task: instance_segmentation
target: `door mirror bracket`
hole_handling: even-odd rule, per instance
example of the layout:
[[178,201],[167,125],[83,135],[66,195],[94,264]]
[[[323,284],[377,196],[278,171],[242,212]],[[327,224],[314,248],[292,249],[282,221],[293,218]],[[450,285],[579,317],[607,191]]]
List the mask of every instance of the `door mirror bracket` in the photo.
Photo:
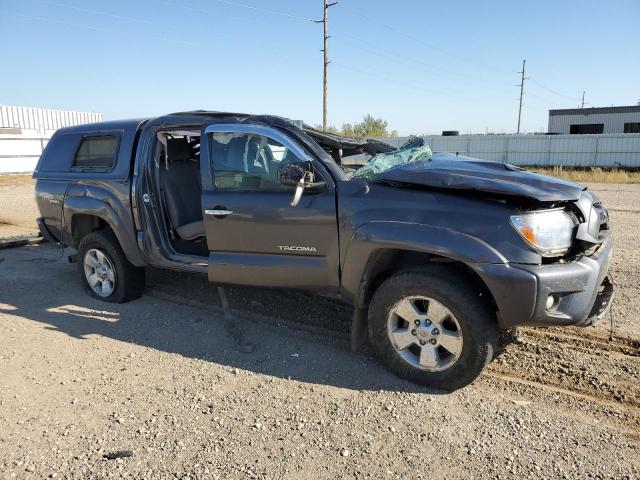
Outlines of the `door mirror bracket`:
[[301,162],[291,162],[283,161],[278,169],[278,177],[280,184],[284,186],[295,187],[295,192],[290,206],[297,206],[305,190],[312,191],[319,191],[327,184],[323,181],[315,182],[315,175],[313,171],[313,166],[311,161]]
[[294,196],[290,205],[296,207],[299,203],[305,188],[309,185],[313,183],[313,173],[308,171],[300,178],[301,179],[297,183]]

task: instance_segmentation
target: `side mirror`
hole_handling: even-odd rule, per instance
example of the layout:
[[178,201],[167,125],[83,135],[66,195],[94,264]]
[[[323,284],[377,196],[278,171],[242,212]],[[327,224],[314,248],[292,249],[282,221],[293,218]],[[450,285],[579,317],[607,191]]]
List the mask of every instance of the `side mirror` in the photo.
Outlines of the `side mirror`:
[[313,172],[312,162],[308,161],[300,162],[301,161],[290,162],[292,161],[283,160],[278,167],[278,179],[281,185],[285,186],[296,187],[300,181],[304,178],[307,172]]
[[313,166],[311,161],[306,161],[302,162],[298,161],[294,162],[283,160],[278,168],[278,179],[281,185],[291,187],[295,187],[295,194],[290,206],[297,206],[305,189],[312,191],[320,191],[325,185],[324,181],[316,182]]

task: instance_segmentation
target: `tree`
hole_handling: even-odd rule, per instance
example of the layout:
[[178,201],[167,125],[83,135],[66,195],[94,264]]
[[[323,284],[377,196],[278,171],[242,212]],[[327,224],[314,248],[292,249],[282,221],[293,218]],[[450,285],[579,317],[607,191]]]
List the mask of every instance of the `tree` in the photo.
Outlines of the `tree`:
[[387,128],[389,123],[381,118],[374,118],[372,115],[368,114],[363,117],[363,121],[354,125],[354,133],[360,137],[383,137],[388,135]]
[[[329,125],[325,131],[329,133],[340,134],[342,133],[334,126]],[[315,127],[314,128],[321,131],[323,130],[322,125],[318,124],[317,124],[313,126]]]
[[[335,126],[329,126],[326,131],[330,133],[334,133],[349,137],[394,137],[398,136],[398,132],[394,130],[390,132],[387,129],[389,123],[381,118],[376,118],[369,114],[365,114],[361,122],[355,123],[344,123],[339,131]],[[321,125],[316,125],[315,128],[322,130]]]
[[345,136],[352,137],[357,136],[357,135],[355,131],[354,125],[348,123],[342,125],[342,128],[340,133]]

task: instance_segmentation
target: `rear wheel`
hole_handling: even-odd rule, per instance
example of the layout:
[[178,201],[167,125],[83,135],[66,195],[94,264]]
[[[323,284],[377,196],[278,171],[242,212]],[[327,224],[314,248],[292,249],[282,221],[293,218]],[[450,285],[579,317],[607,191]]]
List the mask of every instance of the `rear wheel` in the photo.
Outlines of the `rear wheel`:
[[108,302],[123,303],[132,300],[141,296],[144,290],[145,278],[144,268],[137,267],[130,263],[124,254],[115,236],[110,231],[102,230],[89,233],[81,240],[78,250],[78,264],[82,280],[88,293],[94,297]]
[[398,375],[419,384],[447,390],[452,390],[466,386],[477,378],[492,358],[497,343],[498,333],[495,313],[484,300],[474,284],[440,266],[432,266],[421,270],[400,272],[387,279],[374,294],[369,311],[369,332],[375,350],[384,363]]

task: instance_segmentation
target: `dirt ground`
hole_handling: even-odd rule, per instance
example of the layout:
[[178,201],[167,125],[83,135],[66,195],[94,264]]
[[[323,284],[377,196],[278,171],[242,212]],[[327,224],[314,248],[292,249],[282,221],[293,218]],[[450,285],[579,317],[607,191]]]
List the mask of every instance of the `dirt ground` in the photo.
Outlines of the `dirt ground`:
[[[92,300],[82,290],[76,265],[68,264],[62,251],[51,243],[0,251],[0,478],[389,478],[640,478],[640,185],[591,185],[611,211],[616,245],[612,269],[618,294],[613,312],[615,339],[608,342],[609,322],[588,329],[525,329],[475,384],[451,394],[419,388],[386,372],[369,352],[349,352],[348,333],[350,310],[338,302],[301,293],[237,288],[227,289],[233,314],[231,322],[222,315],[216,289],[202,277],[148,269],[148,289],[141,299],[120,306]],[[258,347],[251,353],[241,353],[237,347],[233,324]],[[134,456],[109,461],[103,455],[129,449]],[[7,213],[2,196],[0,215]]]
[[23,236],[37,235],[38,231],[35,220],[38,216],[38,212],[34,195],[34,181],[30,175],[24,175],[0,175],[0,239],[5,239]]

